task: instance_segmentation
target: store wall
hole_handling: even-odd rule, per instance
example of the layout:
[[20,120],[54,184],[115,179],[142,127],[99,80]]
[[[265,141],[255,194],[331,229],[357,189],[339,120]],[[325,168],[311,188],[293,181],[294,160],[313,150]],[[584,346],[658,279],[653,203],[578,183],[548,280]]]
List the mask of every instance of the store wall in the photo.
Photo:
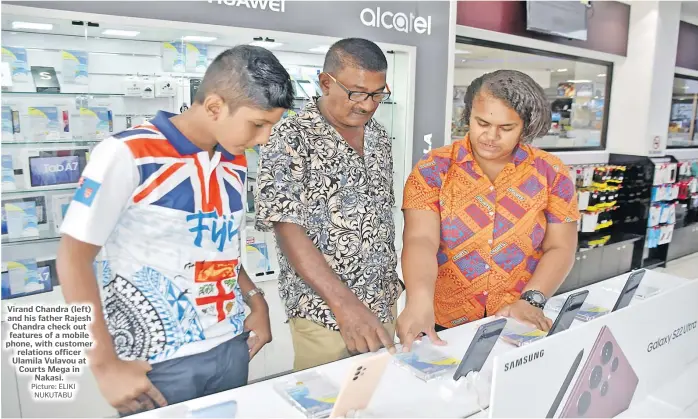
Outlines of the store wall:
[[[432,135],[431,142],[433,148],[445,144],[444,121],[447,117],[444,99],[447,93],[448,56],[449,30],[449,2],[443,1],[418,2],[414,1],[366,2],[334,1],[281,1],[284,11],[262,10],[244,5],[251,4],[259,6],[262,2],[209,1],[94,1],[6,1],[5,3],[41,8],[186,22],[261,29],[335,37],[363,37],[376,41],[417,47],[414,135],[412,159],[414,163],[421,158],[426,145],[424,141],[425,136]],[[426,24],[421,24],[420,16]]]
[[457,14],[457,24],[477,28],[530,38],[565,45],[625,56],[627,51],[629,21],[630,17],[630,6],[619,2],[611,1],[594,1],[592,11],[587,15],[588,37],[586,41],[569,39],[564,37],[542,34],[526,30],[526,1],[458,1]]

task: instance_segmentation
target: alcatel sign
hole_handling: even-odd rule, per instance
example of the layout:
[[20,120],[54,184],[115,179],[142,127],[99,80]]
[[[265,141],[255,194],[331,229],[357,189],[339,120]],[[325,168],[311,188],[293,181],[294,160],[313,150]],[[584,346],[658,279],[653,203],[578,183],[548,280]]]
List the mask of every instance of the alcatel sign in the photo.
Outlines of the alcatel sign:
[[389,11],[382,11],[380,7],[376,7],[376,9],[366,8],[361,11],[360,17],[363,24],[372,27],[382,27],[386,29],[393,29],[397,31],[407,33],[414,32],[420,34],[431,35],[431,16],[424,17],[416,16],[412,13],[406,14],[400,12],[396,13]]

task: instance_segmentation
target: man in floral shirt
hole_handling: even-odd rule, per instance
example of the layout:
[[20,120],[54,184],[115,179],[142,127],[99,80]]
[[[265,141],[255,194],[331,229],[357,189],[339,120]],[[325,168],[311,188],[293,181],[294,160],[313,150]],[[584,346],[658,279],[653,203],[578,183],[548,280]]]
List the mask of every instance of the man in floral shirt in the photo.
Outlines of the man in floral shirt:
[[281,256],[280,292],[290,324],[295,353],[294,369],[300,370],[344,358],[355,352],[375,351],[384,346],[393,351],[396,300],[403,289],[396,272],[395,232],[392,210],[394,204],[391,141],[383,127],[372,118],[377,108],[391,95],[386,80],[387,60],[377,44],[363,39],[344,39],[333,45],[326,55],[323,71],[319,76],[323,97],[313,99],[299,114],[286,119],[275,127],[268,144],[261,149],[256,205],[258,230],[275,230]]

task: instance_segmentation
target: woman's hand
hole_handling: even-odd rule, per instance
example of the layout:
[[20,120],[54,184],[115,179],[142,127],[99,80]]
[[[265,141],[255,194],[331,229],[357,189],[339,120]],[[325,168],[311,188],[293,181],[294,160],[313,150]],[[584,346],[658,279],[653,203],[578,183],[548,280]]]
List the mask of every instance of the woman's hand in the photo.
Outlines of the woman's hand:
[[537,308],[523,300],[519,300],[509,305],[505,306],[498,311],[496,315],[513,318],[519,321],[546,332],[549,331],[552,325],[552,321],[545,316],[542,309]]
[[435,318],[433,305],[429,299],[427,303],[420,303],[408,304],[398,318],[396,328],[398,337],[403,346],[403,350],[407,352],[411,350],[412,343],[416,340],[424,333],[435,345],[444,345],[447,343],[440,339],[435,330]]

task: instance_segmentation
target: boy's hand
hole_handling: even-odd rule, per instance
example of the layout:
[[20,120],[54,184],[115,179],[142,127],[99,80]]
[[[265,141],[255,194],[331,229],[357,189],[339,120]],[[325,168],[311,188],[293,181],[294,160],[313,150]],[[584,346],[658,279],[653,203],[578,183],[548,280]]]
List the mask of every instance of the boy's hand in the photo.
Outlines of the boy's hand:
[[167,402],[164,397],[148,378],[147,373],[153,368],[145,361],[125,361],[116,359],[105,364],[92,366],[91,368],[102,394],[112,407],[117,409],[120,414],[131,414],[160,407],[166,406]]
[[246,319],[244,323],[244,330],[251,332],[247,341],[249,346],[250,360],[261,350],[263,346],[272,341],[272,337],[267,303],[263,297],[259,294],[251,298],[249,305],[251,309],[251,314]]

